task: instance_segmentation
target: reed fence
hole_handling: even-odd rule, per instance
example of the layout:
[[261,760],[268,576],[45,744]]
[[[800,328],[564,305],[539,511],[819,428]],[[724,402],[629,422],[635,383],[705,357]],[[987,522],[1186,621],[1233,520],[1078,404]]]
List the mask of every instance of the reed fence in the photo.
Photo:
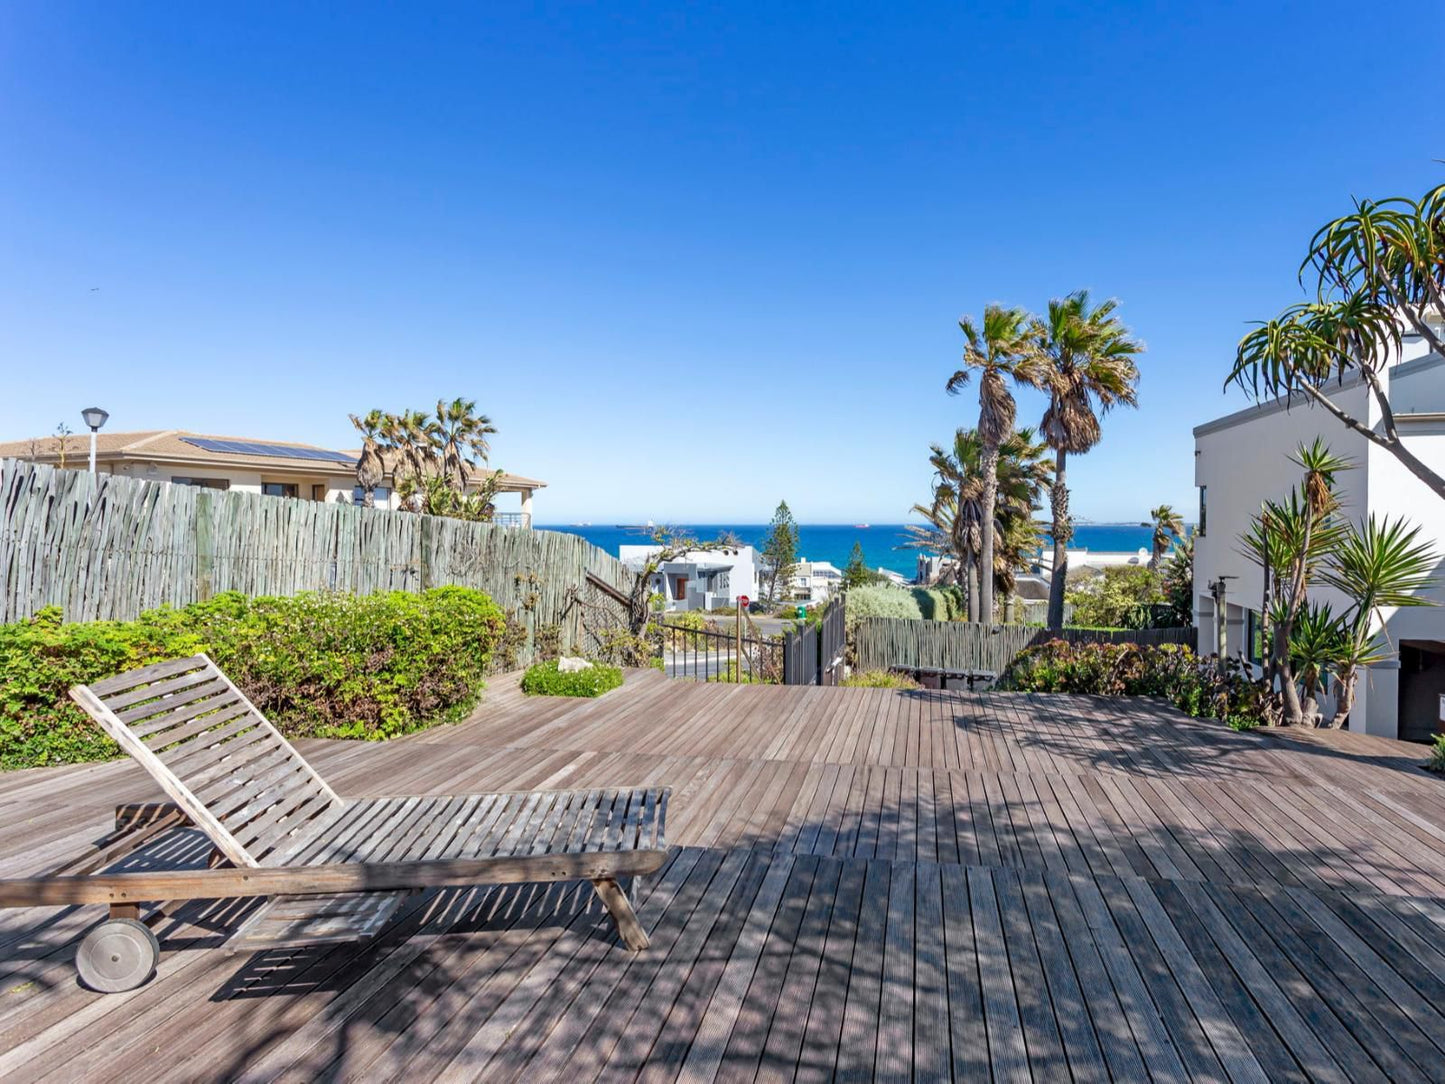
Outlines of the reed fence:
[[623,563],[578,536],[327,503],[198,488],[45,466],[8,459],[0,461],[0,623],[20,620],[47,606],[60,606],[66,620],[130,619],[161,605],[182,606],[229,590],[251,595],[290,595],[315,589],[360,594],[457,584],[485,591],[527,631],[517,662],[529,662],[537,628],[557,624],[563,648],[595,650],[601,627],[626,624],[624,600],[635,576]]
[[1001,675],[1014,658],[1029,647],[1058,638],[1072,643],[1135,643],[1143,645],[1182,644],[1195,648],[1197,631],[1193,627],[1140,630],[1049,629],[1031,626],[867,617],[857,620],[852,633],[855,662],[859,669],[937,669],[961,672],[989,671]]

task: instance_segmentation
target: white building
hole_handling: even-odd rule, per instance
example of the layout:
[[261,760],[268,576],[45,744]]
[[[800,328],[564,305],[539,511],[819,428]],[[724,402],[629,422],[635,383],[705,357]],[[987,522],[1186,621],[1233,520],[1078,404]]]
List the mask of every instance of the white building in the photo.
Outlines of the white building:
[[[757,554],[752,546],[689,551],[661,564],[650,578],[649,591],[663,596],[666,610],[707,610],[736,605],[740,595],[754,601],[759,597]],[[639,573],[649,560],[663,548],[656,545],[624,545],[619,547],[619,560]]]
[[795,567],[790,586],[793,600],[804,602],[824,602],[840,589],[842,581],[842,571],[829,562],[803,560]]
[[[1194,571],[1194,607],[1202,651],[1213,651],[1217,610],[1210,586],[1223,580],[1227,653],[1259,658],[1256,632],[1263,591],[1263,571],[1242,554],[1239,539],[1266,499],[1281,499],[1301,480],[1301,469],[1287,457],[1319,435],[1335,453],[1353,459],[1355,468],[1336,477],[1344,515],[1357,522],[1370,515],[1408,518],[1445,554],[1445,503],[1386,451],[1354,433],[1321,408],[1299,399],[1270,401],[1201,425],[1194,430],[1199,509]],[[1360,681],[1358,699],[1349,723],[1352,730],[1414,740],[1425,739],[1441,728],[1441,696],[1445,694],[1445,608],[1415,607],[1386,612],[1385,632],[1400,656],[1369,669]],[[1401,361],[1383,374],[1398,428],[1409,450],[1435,471],[1445,475],[1445,359],[1427,354],[1419,336],[1407,336]],[[1361,380],[1349,379],[1328,389],[1329,397],[1346,412],[1372,426],[1380,424],[1380,410]],[[1339,593],[1323,585],[1311,587],[1311,599],[1329,603],[1339,613],[1348,603]],[[1444,578],[1430,592],[1436,602],[1445,603]]]
[[[306,444],[205,435],[182,430],[155,430],[135,432],[100,432],[97,437],[97,472],[162,482],[320,501],[363,503],[364,497],[356,483],[355,470],[359,452],[334,450]],[[88,465],[90,433],[0,443],[0,456],[82,469]],[[521,507],[515,511],[501,507],[494,522],[504,525],[531,527],[534,491],[545,486],[546,482],[504,473],[497,494],[517,494]],[[385,509],[395,506],[389,474],[374,492],[374,507]]]

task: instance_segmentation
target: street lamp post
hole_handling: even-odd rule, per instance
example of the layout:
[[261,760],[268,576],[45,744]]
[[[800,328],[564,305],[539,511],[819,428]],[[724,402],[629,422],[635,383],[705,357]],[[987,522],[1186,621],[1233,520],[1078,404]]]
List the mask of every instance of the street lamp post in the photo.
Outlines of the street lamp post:
[[90,429],[89,462],[89,470],[93,476],[96,471],[97,433],[109,417],[108,412],[98,407],[91,407],[82,411],[82,416],[85,423]]

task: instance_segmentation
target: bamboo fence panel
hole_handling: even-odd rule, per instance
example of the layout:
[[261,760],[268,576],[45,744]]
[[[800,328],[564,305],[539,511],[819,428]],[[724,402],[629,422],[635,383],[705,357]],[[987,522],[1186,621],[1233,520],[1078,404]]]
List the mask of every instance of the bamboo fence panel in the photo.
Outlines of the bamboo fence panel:
[[366,594],[457,584],[482,590],[527,628],[529,648],[540,625],[558,624],[565,648],[595,648],[597,624],[624,625],[625,606],[587,580],[589,574],[626,597],[635,575],[618,560],[578,536],[233,491],[218,491],[6,460],[0,461],[0,623],[24,619],[45,606],[60,606],[67,621],[125,620],[162,605],[181,606],[230,590],[253,596],[325,591]]
[[853,632],[855,656],[859,669],[940,669],[954,671],[989,671],[1000,675],[1015,657],[1030,646],[1060,639],[1073,643],[1135,643],[1143,645],[1181,644],[1195,648],[1196,629],[1180,628],[1137,630],[1050,629],[1020,625],[1002,625],[874,617],[864,617],[857,620]]

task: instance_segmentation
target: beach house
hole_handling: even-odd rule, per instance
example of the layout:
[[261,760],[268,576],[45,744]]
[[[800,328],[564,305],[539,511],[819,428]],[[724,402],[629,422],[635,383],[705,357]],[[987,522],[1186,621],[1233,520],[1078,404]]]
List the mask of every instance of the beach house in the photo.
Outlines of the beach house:
[[[364,495],[356,483],[357,451],[340,451],[308,444],[211,435],[174,429],[131,432],[98,433],[96,440],[96,471],[176,484],[320,501],[364,503]],[[83,469],[88,465],[89,433],[0,442],[0,458],[10,458]],[[531,527],[534,491],[546,486],[546,482],[504,472],[498,494],[515,494],[520,506],[498,511],[495,523]],[[374,492],[375,507],[385,509],[396,507],[389,472]]]
[[[1220,417],[1195,428],[1195,478],[1199,499],[1194,566],[1194,615],[1202,651],[1212,651],[1221,634],[1228,653],[1258,661],[1263,571],[1243,555],[1239,539],[1265,500],[1283,498],[1300,480],[1301,470],[1289,457],[1303,444],[1321,437],[1335,453],[1352,459],[1355,467],[1336,479],[1343,515],[1356,522],[1370,515],[1408,518],[1445,554],[1445,503],[1386,451],[1349,430],[1322,408],[1300,399],[1277,399]],[[1383,630],[1398,654],[1368,670],[1361,682],[1349,729],[1412,740],[1425,740],[1441,729],[1445,708],[1445,609],[1433,606],[1386,611]],[[1428,353],[1419,335],[1406,335],[1400,361],[1383,372],[1395,420],[1408,449],[1436,472],[1445,473],[1445,359]],[[1343,410],[1373,426],[1380,424],[1380,409],[1358,377],[1328,387],[1329,397]],[[1324,585],[1311,588],[1311,599],[1330,603],[1337,613],[1348,603],[1339,593]],[[1445,605],[1445,571],[1429,597]]]
[[[663,597],[665,610],[707,610],[736,605],[739,597],[758,599],[758,561],[755,549],[750,546],[690,550],[661,563],[650,577],[649,592]],[[636,572],[641,572],[662,547],[654,545],[624,545],[619,547],[619,559]]]
[[792,598],[797,601],[806,602],[822,602],[827,600],[841,587],[843,576],[842,571],[829,562],[802,560],[795,566],[791,582]]

